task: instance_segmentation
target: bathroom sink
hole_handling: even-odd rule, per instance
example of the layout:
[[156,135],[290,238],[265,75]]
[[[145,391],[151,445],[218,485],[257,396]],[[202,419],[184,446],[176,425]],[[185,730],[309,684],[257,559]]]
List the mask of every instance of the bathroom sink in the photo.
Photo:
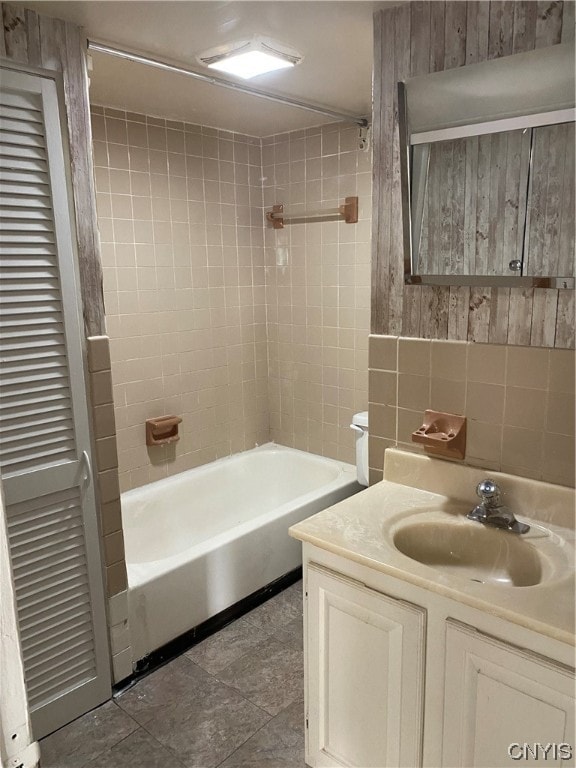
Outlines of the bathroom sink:
[[516,587],[527,587],[537,585],[549,577],[548,561],[529,540],[519,535],[468,521],[457,520],[443,521],[421,521],[403,524],[393,535],[393,543],[396,549],[408,557],[446,574],[462,577],[475,582]]

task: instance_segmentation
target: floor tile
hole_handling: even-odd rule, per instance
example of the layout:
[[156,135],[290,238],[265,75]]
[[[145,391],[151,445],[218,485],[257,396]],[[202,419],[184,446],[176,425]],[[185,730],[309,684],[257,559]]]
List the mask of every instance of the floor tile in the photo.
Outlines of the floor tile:
[[301,619],[303,610],[302,603],[302,581],[299,581],[245,615],[244,619],[255,626],[270,630],[274,630],[282,628],[296,619]]
[[254,649],[265,639],[269,636],[268,631],[252,624],[240,618],[192,648],[185,655],[209,673],[216,674],[235,661]]
[[141,727],[126,738],[85,766],[85,768],[185,768],[184,763],[180,762],[169,749],[163,746],[154,738],[143,729]]
[[294,702],[303,699],[303,656],[302,652],[274,639],[263,640],[256,650],[245,655],[218,674],[218,679],[237,690],[250,701],[270,714],[275,715]]
[[301,616],[283,627],[274,632],[274,639],[287,644],[298,650],[303,650],[303,620]]
[[138,728],[137,723],[111,700],[43,739],[40,743],[42,768],[83,768],[92,760],[124,739]]
[[148,676],[118,699],[118,704],[164,746],[169,748],[187,768],[213,768],[218,765],[266,723],[271,717],[244,698],[235,690],[220,683],[186,657],[182,656]]
[[274,718],[253,736],[222,764],[221,768],[305,768],[304,755],[304,707],[303,702],[295,702]]

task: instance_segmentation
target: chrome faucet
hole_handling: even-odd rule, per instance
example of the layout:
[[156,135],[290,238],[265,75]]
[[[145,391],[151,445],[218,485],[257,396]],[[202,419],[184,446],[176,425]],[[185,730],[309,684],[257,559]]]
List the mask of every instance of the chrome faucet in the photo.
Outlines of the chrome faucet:
[[528,532],[531,529],[529,525],[517,521],[513,513],[502,503],[500,489],[496,483],[490,479],[486,479],[479,483],[476,489],[476,493],[483,501],[467,514],[468,519],[516,533],[521,534]]

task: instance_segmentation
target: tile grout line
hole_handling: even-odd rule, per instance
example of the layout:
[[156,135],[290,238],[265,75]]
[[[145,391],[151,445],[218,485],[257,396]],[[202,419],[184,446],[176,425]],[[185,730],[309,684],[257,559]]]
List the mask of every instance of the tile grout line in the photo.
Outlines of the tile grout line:
[[269,715],[269,720],[261,726],[241,744],[229,755],[216,766],[213,768],[218,768],[221,766],[235,754],[249,741],[261,731],[268,726],[278,717],[282,714],[291,706],[296,703],[302,703],[304,706],[304,700],[295,700],[289,704],[273,716],[268,713],[260,707],[247,699],[244,699],[255,706],[265,714]]
[[[138,727],[132,732],[121,739],[112,746],[107,748],[97,756],[91,759],[89,763],[85,763],[81,768],[90,768],[90,764],[104,755],[108,752],[110,752],[136,733],[141,730],[148,734],[162,749],[167,749],[174,754],[172,750],[166,747],[143,726],[139,724],[134,720]],[[174,756],[181,767],[185,768],[184,764],[180,761],[176,755]],[[170,766],[170,768],[180,768],[177,764],[176,766]],[[122,710],[126,715],[127,714]]]
[[[244,701],[257,709],[269,718],[265,723],[264,723],[251,734],[229,754],[221,761],[210,768],[218,768],[244,745],[248,741],[257,733],[274,719],[274,716],[264,710],[253,702],[248,699],[237,689],[221,681],[211,673],[204,669],[190,658],[186,657],[189,662],[200,669],[208,675],[213,678],[215,682],[234,693],[240,696]],[[166,747],[174,754],[177,760],[184,766],[183,762],[179,760],[178,756],[170,746]],[[154,737],[153,734],[149,734],[162,746],[165,746]],[[183,658],[187,654],[182,654],[179,658]],[[142,726],[147,733],[149,733],[148,729]]]
[[[289,642],[279,639],[274,633],[262,638],[255,645],[255,646],[236,658],[224,667],[215,673],[207,669],[200,663],[188,655],[189,651],[185,652],[181,655],[185,656],[193,663],[208,674],[220,682],[220,681],[217,675],[222,673],[234,664],[240,661],[260,647],[264,643],[270,640],[274,640],[290,648],[293,648]],[[250,624],[250,626],[263,631],[261,627],[256,627],[256,625]]]
[[[167,749],[174,757],[177,762],[184,768],[185,768],[184,764],[179,758],[171,747],[170,745],[162,744],[156,736],[149,731],[145,724],[140,723],[133,718],[115,701],[116,705],[137,724],[139,728],[149,735],[152,739],[164,749]],[[89,768],[89,766],[85,766],[85,768]],[[174,768],[172,765],[170,768]],[[176,765],[175,768],[179,768]],[[123,741],[124,739],[120,740]]]

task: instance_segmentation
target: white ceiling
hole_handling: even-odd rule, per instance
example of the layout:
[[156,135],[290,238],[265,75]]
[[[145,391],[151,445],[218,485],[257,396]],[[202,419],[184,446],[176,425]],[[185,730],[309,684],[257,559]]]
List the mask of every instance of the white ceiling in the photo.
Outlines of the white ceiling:
[[[43,14],[72,21],[84,27],[88,38],[212,74],[197,63],[196,55],[215,46],[248,38],[260,33],[296,49],[305,57],[295,68],[253,78],[248,84],[261,90],[278,93],[359,116],[371,113],[372,60],[372,21],[374,12],[383,2],[320,0],[249,0],[182,0],[178,2],[102,1],[83,0],[66,2],[31,2],[25,4]],[[94,103],[261,136],[332,122],[315,113],[274,103],[181,76],[94,52],[90,95]]]

